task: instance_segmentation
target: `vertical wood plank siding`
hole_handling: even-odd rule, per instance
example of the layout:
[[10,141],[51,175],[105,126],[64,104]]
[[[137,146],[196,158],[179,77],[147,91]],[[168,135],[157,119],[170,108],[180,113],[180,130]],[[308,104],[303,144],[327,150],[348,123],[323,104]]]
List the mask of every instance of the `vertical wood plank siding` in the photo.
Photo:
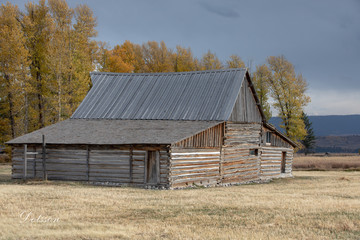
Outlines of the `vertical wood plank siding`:
[[260,152],[260,136],[261,124],[243,124],[227,123],[225,127],[225,132],[224,145],[222,149],[222,154],[223,156],[221,165],[222,181],[224,183],[239,183],[259,179],[260,165],[260,156],[250,155],[250,149],[258,149]]
[[[159,151],[160,162],[159,169],[160,185],[164,186],[168,186],[169,180],[169,151],[165,146],[161,147],[138,147],[134,146],[132,150],[130,146],[75,146],[48,146],[46,149],[46,159],[48,178],[50,180],[73,180],[97,182],[110,182],[139,185],[144,185],[144,169],[147,151],[151,149]],[[41,145],[28,145],[28,152],[36,152],[39,154],[28,156],[27,171],[27,178],[42,178],[43,174],[42,163],[42,150]],[[22,179],[24,175],[24,151],[23,146],[14,146],[12,152],[12,178],[17,179]],[[130,158],[132,164],[130,168]],[[130,169],[132,174],[130,176]]]
[[259,109],[256,103],[254,96],[251,91],[248,81],[244,80],[241,87],[240,91],[234,106],[233,111],[229,119],[229,121],[236,122],[257,123],[261,123],[262,121],[262,117]]
[[190,137],[172,145],[175,147],[188,148],[200,148],[209,147],[211,148],[216,147],[220,147],[222,144],[223,137],[224,123],[215,126]]
[[286,151],[285,174],[290,175],[292,174],[292,169],[293,153],[294,153],[293,149],[286,148],[272,147],[262,147],[261,159],[261,168],[260,172],[262,178],[271,178],[280,177],[281,175],[281,169],[282,153]]
[[292,146],[287,142],[282,139],[282,138],[272,131],[266,128],[263,128],[262,143],[266,144],[266,132],[272,132],[270,142],[271,146],[281,147],[286,148],[292,148]]

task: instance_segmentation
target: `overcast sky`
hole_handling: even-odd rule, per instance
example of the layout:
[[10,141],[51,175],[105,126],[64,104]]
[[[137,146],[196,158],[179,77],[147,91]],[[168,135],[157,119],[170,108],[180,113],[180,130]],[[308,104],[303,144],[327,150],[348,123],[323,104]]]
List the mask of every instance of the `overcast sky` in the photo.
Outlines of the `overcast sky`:
[[[310,115],[360,114],[360,0],[216,0],[67,0],[71,7],[75,7],[78,3],[85,3],[90,6],[98,20],[98,35],[97,40],[108,42],[111,46],[122,43],[126,40],[140,44],[150,40],[160,41],[164,40],[168,47],[173,48],[177,45],[185,47],[191,47],[195,56],[199,58],[209,50],[216,53],[223,62],[232,54],[238,54],[247,64],[251,62],[253,66],[263,64],[268,56],[274,56],[283,55],[294,64],[297,73],[302,73],[308,83],[308,94],[312,100],[305,111]],[[22,8],[27,0],[10,0]],[[2,4],[7,1],[1,0]]]

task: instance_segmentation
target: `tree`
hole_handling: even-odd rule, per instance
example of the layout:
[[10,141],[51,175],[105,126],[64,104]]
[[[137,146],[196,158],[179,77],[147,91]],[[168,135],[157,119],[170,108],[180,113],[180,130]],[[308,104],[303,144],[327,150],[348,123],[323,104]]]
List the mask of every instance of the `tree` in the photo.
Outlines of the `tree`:
[[30,84],[29,109],[31,113],[37,115],[37,120],[34,119],[32,130],[40,128],[45,126],[46,117],[45,116],[45,110],[47,102],[49,98],[49,86],[47,82],[49,74],[49,68],[47,55],[49,54],[49,44],[53,28],[53,22],[49,12],[49,8],[45,5],[45,0],[40,0],[38,5],[31,2],[26,4],[26,13],[23,19],[23,30],[26,37],[26,46],[30,54],[30,67],[31,79]]
[[133,72],[135,68],[135,54],[133,45],[130,41],[126,41],[121,45],[116,45],[112,50],[108,51],[108,65],[105,71],[112,72]]
[[296,75],[294,67],[284,56],[280,56],[276,57],[272,56],[267,59],[268,66],[270,70],[270,74],[268,80],[270,94],[274,101],[273,107],[278,111],[279,117],[282,119],[282,123],[281,127],[285,130],[285,134],[292,140],[297,141],[304,139],[306,135],[306,131],[304,123],[301,117],[302,117],[303,108],[310,102],[310,98],[305,93],[307,86],[306,80],[302,76],[301,74]]
[[1,4],[0,11],[0,87],[0,113],[1,117],[0,122],[0,142],[3,142],[17,136],[21,131],[22,125],[20,121],[23,115],[22,112],[24,96],[24,85],[27,84],[28,78],[28,61],[29,53],[25,46],[26,41],[20,22],[16,19],[20,19],[20,13],[18,7],[13,5],[8,2],[6,5]]
[[245,66],[245,64],[241,58],[237,55],[231,55],[229,60],[227,60],[227,68],[244,68]]
[[304,123],[306,131],[306,135],[305,138],[300,142],[303,144],[304,148],[305,155],[306,155],[314,148],[315,144],[315,138],[316,140],[312,126],[312,124],[309,119],[307,115],[303,111],[302,115],[302,119]]
[[260,66],[256,66],[256,73],[255,71],[252,78],[254,85],[255,89],[265,116],[266,120],[269,120],[272,116],[272,115],[269,102],[269,86],[268,82],[269,82],[270,71],[266,65],[265,64]]
[[195,69],[195,64],[191,49],[190,48],[186,49],[180,46],[177,46],[176,48],[176,52],[174,60],[174,68],[175,72],[194,71]]
[[222,69],[223,67],[222,63],[221,62],[216,55],[209,50],[208,51],[206,54],[204,54],[201,60],[201,70],[207,70]]
[[172,72],[174,71],[174,67],[172,63],[173,54],[172,51],[167,48],[165,42],[161,40],[160,45],[158,42],[154,41],[148,41],[148,42],[142,45],[142,53],[143,59],[145,64],[144,69],[145,72]]
[[71,57],[72,32],[71,23],[73,15],[73,11],[67,4],[65,0],[49,0],[48,3],[50,7],[50,12],[55,25],[51,40],[49,44],[48,62],[50,73],[50,78],[52,94],[54,103],[52,104],[56,109],[56,119],[52,121],[60,121],[69,116],[64,110],[64,106],[68,97],[64,90],[67,78],[71,71],[72,66]]
[[74,9],[75,23],[73,26],[73,34],[72,61],[72,68],[68,78],[67,91],[69,98],[67,102],[68,113],[74,112],[87,93],[91,86],[90,73],[96,69],[96,60],[98,56],[98,45],[96,41],[91,38],[97,37],[97,32],[95,29],[97,22],[91,9],[85,4],[80,4]]
[[[47,0],[39,0],[38,4],[31,2],[25,4],[25,9],[22,13],[17,7],[9,3],[0,6],[0,143],[12,138],[62,120],[70,116],[84,97],[91,85],[89,72],[94,71],[101,60],[106,63],[107,59],[102,60],[100,52],[106,50],[98,47],[98,43],[92,39],[97,33],[95,29],[96,25],[96,20],[91,9],[85,5],[78,5],[74,11],[68,6],[66,0]],[[135,59],[131,42],[125,42],[121,47],[122,59],[127,63]]]

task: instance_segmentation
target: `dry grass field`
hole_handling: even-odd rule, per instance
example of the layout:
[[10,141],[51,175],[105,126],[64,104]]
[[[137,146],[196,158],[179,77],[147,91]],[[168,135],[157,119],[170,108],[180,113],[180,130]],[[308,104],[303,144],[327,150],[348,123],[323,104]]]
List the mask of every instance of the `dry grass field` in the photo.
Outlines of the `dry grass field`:
[[333,154],[328,156],[323,156],[319,155],[315,156],[307,155],[309,156],[299,155],[295,155],[293,165],[294,170],[360,170],[360,155],[347,156],[338,154],[338,155]]
[[359,239],[360,233],[360,171],[296,171],[293,178],[275,180],[267,184],[256,184],[228,187],[175,190],[150,190],[131,188],[93,186],[75,182],[50,182],[32,181],[26,183],[10,180],[10,166],[0,164],[0,239],[7,239]]

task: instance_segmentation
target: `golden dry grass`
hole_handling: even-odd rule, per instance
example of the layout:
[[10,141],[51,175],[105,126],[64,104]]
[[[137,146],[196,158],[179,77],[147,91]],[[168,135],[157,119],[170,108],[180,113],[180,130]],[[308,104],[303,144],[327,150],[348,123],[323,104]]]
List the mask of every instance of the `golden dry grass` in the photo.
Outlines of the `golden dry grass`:
[[[0,166],[1,179],[0,184],[0,238],[5,239],[167,239],[360,239],[360,172],[348,172],[334,171],[330,172],[298,171],[294,173],[295,178],[279,179],[267,184],[258,184],[226,187],[177,190],[147,190],[143,189],[93,186],[71,182],[31,182],[25,183],[10,181],[4,177],[11,168]],[[19,216],[24,211],[36,219],[40,214],[44,217],[59,218],[58,223],[25,221]]]
[[301,170],[343,170],[347,169],[352,170],[360,170],[360,155],[350,156],[333,155],[327,156],[312,156],[310,155],[306,156],[302,155],[298,156],[295,155],[293,165],[294,170],[300,169]]

